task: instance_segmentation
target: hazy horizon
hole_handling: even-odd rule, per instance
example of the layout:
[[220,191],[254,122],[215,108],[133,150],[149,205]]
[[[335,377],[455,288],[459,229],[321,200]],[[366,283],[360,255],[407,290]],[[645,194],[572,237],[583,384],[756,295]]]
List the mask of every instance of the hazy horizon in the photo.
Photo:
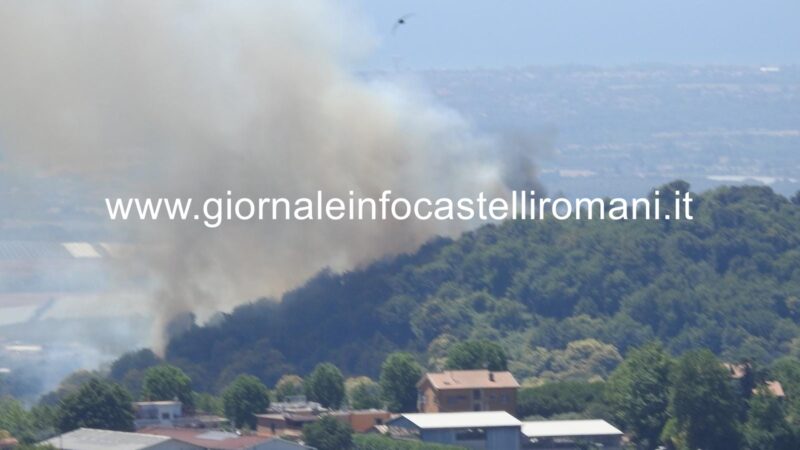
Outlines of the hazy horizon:
[[[361,70],[376,70],[400,67],[415,70],[525,67],[531,65],[585,65],[608,66],[646,64],[794,65],[800,63],[800,30],[795,19],[800,13],[800,3],[786,0],[756,2],[714,0],[705,2],[613,0],[598,2],[579,0],[542,0],[535,2],[516,0],[495,4],[447,0],[439,2],[410,1],[404,2],[369,2],[358,0],[352,4],[371,23],[376,40],[374,51],[355,65]],[[406,22],[392,32],[396,19],[413,12]]]

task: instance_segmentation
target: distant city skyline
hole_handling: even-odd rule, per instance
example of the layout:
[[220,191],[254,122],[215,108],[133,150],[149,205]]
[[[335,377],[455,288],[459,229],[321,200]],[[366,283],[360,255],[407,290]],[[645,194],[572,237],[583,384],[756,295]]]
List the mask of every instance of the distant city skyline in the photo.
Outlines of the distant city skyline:
[[[793,65],[800,63],[800,3],[795,0],[767,0],[759,2],[736,0],[603,0],[512,0],[496,3],[452,0],[426,1],[421,0],[376,2],[356,0],[354,6],[362,12],[370,23],[378,40],[374,53],[356,65],[360,69],[450,69],[495,68],[568,64],[609,66],[650,63],[691,64]],[[395,21],[406,13],[415,13],[405,23],[392,32]]]

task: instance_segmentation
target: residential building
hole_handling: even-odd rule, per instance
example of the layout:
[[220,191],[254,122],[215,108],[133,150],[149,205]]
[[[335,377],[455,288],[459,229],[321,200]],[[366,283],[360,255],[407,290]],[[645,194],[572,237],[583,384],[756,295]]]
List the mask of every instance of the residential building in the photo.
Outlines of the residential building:
[[418,411],[427,413],[444,412],[490,411],[505,411],[512,415],[516,414],[517,392],[520,386],[511,373],[507,371],[469,370],[455,370],[438,373],[428,373],[417,383],[418,393]]
[[521,428],[524,439],[522,448],[526,450],[578,450],[586,448],[602,448],[606,450],[617,450],[622,448],[622,442],[623,432],[603,420],[549,420],[542,421],[523,422]]
[[227,419],[215,415],[203,414],[198,412],[188,415],[184,415],[183,406],[180,401],[152,401],[134,402],[134,408],[135,416],[134,425],[137,430],[150,427],[207,428],[219,428],[229,423]]
[[521,422],[505,411],[486,411],[484,412],[424,413],[403,414],[399,417],[389,421],[386,425],[390,435],[400,435],[406,438],[413,437],[425,442],[455,445],[474,450],[519,450],[521,442]]
[[134,425],[136,429],[147,427],[160,426],[173,426],[173,421],[183,416],[183,410],[181,401],[144,401],[142,402],[134,402],[134,412],[135,416]]

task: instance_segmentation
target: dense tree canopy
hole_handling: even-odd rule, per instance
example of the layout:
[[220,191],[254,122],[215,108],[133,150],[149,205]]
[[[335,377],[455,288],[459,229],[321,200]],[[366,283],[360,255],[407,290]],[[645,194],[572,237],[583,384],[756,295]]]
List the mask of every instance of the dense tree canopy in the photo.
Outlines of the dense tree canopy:
[[483,226],[454,240],[436,239],[412,254],[399,256],[344,274],[323,272],[278,302],[266,299],[240,307],[211,326],[195,327],[169,342],[166,359],[184,369],[199,390],[215,390],[240,373],[253,373],[270,386],[285,373],[308,373],[318,362],[331,361],[349,375],[361,374],[376,377],[386,355],[396,350],[423,353],[442,335],[454,342],[489,339],[507,350],[508,366],[520,380],[533,382],[607,376],[629,349],[659,339],[668,353],[677,355],[694,348],[708,348],[728,362],[747,359],[764,366],[783,354],[800,333],[800,206],[764,187],[726,187],[695,196],[693,221],[511,221]]
[[538,417],[549,418],[553,416],[574,413],[582,414],[594,404],[602,400],[604,385],[600,382],[561,381],[548,383],[541,386],[521,388],[518,395],[517,408],[517,415],[522,418],[538,416]]
[[496,343],[485,340],[470,340],[456,343],[449,349],[445,366],[447,369],[464,370],[487,369],[493,371],[504,371],[508,369],[507,357],[505,352],[501,346]]

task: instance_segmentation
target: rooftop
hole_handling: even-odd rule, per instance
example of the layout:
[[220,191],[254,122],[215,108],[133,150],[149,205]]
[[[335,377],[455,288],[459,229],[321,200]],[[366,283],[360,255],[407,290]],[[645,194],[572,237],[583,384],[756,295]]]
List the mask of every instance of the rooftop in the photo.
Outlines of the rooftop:
[[510,372],[506,371],[491,371],[485,370],[468,370],[446,371],[439,373],[427,373],[420,382],[421,383],[427,379],[435,389],[439,390],[446,389],[475,389],[498,388],[519,388],[519,384]]
[[182,402],[175,400],[173,401],[140,401],[134,402],[134,405],[141,406],[148,406],[152,405],[157,406],[176,406],[178,405],[182,406]]
[[44,444],[49,444],[57,448],[88,450],[107,450],[112,448],[116,450],[143,450],[170,440],[168,437],[150,434],[124,432],[83,428],[81,428],[44,441]]
[[487,411],[483,412],[464,412],[442,413],[416,413],[402,414],[400,418],[405,418],[421,429],[469,428],[482,428],[503,427],[520,426],[521,422],[505,411]]
[[181,428],[166,428],[154,427],[141,430],[142,433],[157,435],[198,446],[205,449],[214,450],[242,450],[249,449],[270,439],[256,435],[244,436],[229,432],[220,431],[197,430]]
[[550,420],[548,421],[535,421],[522,423],[522,433],[529,438],[540,437],[583,436],[614,436],[621,435],[624,433],[604,420]]

